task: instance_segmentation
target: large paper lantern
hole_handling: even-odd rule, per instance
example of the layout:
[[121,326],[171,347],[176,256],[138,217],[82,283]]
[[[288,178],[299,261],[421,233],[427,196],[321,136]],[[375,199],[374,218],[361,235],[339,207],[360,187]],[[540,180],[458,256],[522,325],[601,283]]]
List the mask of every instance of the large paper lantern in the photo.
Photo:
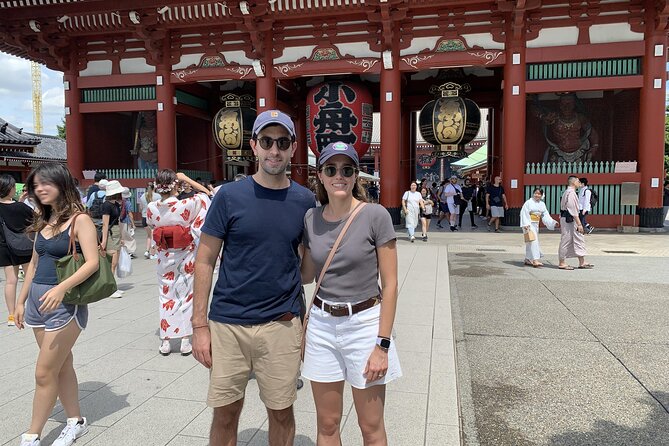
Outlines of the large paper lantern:
[[478,133],[480,127],[481,115],[479,108],[474,101],[458,96],[458,90],[440,88],[439,90],[442,96],[425,104],[419,115],[419,129],[424,139],[435,146],[435,155],[439,157],[450,156],[462,156],[465,145],[474,139]]
[[254,159],[254,155],[249,143],[252,136],[252,128],[257,115],[256,110],[252,106],[254,103],[254,98],[249,95],[244,95],[240,96],[233,94],[227,94],[221,98],[224,105],[216,114],[213,120],[213,128],[214,138],[218,146],[226,151],[227,159],[241,161]]
[[308,92],[306,109],[307,119],[307,144],[317,157],[328,143],[340,141],[353,145],[360,158],[367,152],[371,143],[373,122],[373,109],[371,93],[362,85],[345,81],[331,81],[316,85]]

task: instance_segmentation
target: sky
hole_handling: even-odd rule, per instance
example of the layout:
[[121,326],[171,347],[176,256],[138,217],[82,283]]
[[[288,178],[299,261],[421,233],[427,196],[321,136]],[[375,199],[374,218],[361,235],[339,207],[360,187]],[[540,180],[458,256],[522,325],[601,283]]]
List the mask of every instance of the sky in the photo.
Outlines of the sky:
[[[28,132],[34,132],[32,97],[31,67],[29,61],[0,52],[0,67],[3,67],[3,78],[0,84],[0,118]],[[61,125],[64,114],[64,93],[62,80],[63,74],[41,66],[43,134],[52,135],[57,135],[56,125]]]

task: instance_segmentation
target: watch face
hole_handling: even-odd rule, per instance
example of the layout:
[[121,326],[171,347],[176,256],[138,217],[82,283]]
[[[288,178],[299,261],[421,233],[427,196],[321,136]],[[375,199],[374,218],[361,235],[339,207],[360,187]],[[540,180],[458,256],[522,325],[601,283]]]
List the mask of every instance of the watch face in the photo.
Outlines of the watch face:
[[390,340],[386,339],[381,339],[380,342],[379,346],[386,349],[390,348],[391,342]]

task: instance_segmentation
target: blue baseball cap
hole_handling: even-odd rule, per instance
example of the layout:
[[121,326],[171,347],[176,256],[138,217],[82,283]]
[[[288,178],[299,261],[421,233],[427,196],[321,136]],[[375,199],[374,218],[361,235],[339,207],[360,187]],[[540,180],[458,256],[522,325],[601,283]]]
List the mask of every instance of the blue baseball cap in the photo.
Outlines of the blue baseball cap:
[[256,138],[259,132],[269,125],[280,125],[286,129],[293,140],[296,138],[295,128],[292,119],[284,113],[278,110],[266,110],[257,116],[253,126],[252,137]]
[[318,161],[319,166],[323,165],[327,160],[336,155],[344,155],[350,158],[354,163],[356,167],[359,167],[359,158],[357,152],[353,146],[344,142],[334,142],[327,145],[320,154]]

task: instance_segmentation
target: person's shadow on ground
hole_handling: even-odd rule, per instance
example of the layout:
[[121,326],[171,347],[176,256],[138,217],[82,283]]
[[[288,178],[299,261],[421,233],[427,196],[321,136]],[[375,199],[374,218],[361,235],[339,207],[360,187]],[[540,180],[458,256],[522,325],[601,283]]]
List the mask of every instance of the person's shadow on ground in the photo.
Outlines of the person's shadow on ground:
[[[243,438],[250,438],[248,444],[268,444],[268,432],[264,430],[258,429],[247,429],[238,433],[238,439]],[[293,445],[296,446],[316,446],[316,443],[310,438],[304,435],[297,434],[295,438]]]

